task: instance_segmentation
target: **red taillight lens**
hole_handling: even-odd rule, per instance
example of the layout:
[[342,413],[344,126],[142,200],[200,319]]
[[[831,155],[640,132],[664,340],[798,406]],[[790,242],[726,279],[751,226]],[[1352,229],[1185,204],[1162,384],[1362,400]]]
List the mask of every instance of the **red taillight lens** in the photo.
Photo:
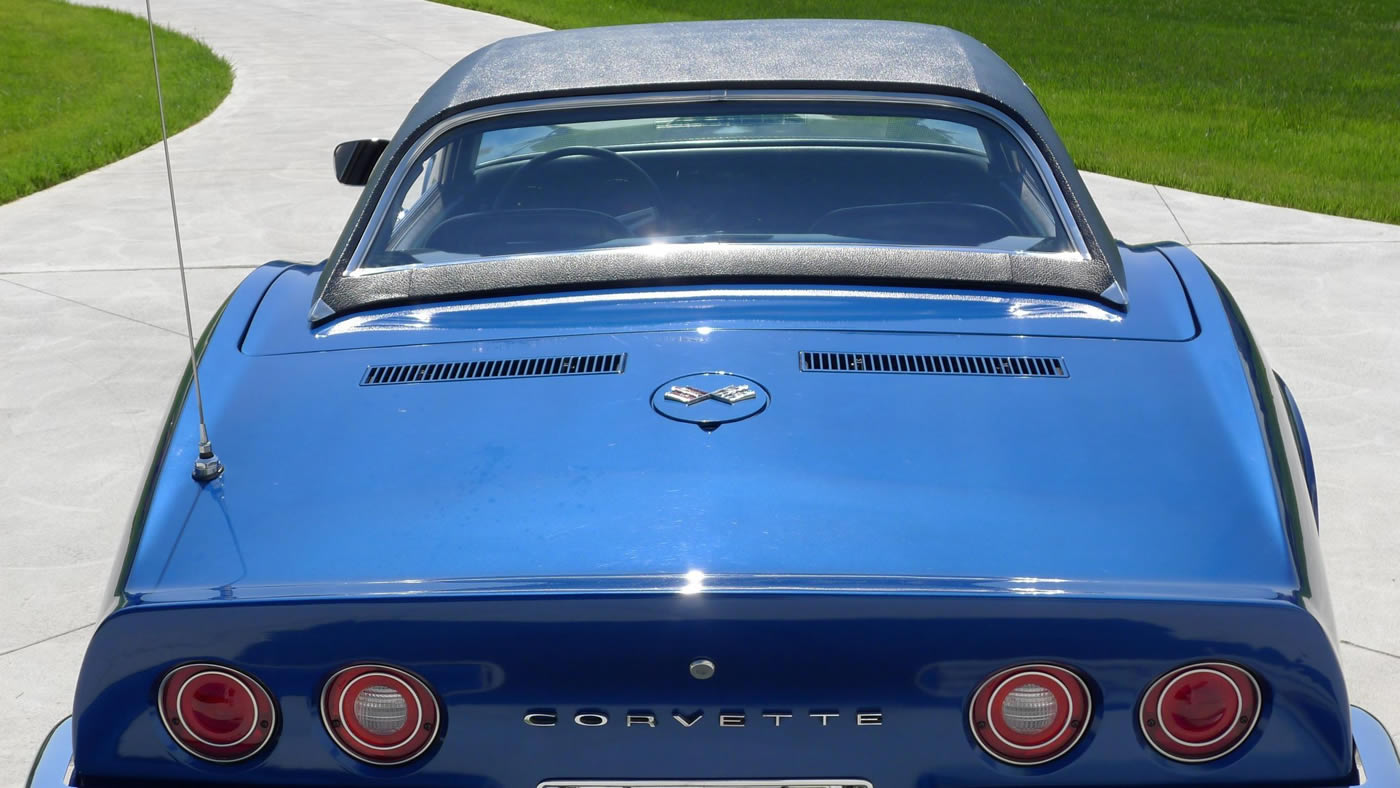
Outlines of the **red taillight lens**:
[[419,756],[431,745],[439,729],[439,709],[435,696],[423,681],[405,671],[381,665],[358,665],[338,671],[327,683],[322,696],[322,711],[325,724],[335,741],[350,755],[368,763],[387,766],[402,764]]
[[193,755],[213,762],[233,762],[251,757],[266,745],[275,729],[276,711],[270,694],[255,680],[246,674],[223,666],[208,664],[191,664],[174,669],[165,676],[159,690],[159,709],[165,726],[177,743]]
[[1239,746],[1250,733],[1258,720],[1260,708],[1258,683],[1250,673],[1239,667],[1225,663],[1200,663],[1176,669],[1154,682],[1145,695],[1140,708],[1140,721],[1147,740],[1162,754],[1179,761],[1198,762],[1219,758]]
[[989,754],[1007,763],[1025,766],[1041,764],[1061,756],[1074,746],[1088,727],[1091,711],[1091,703],[1087,686],[1075,673],[1054,665],[1035,664],[1015,667],[998,672],[982,683],[974,694],[969,712],[972,733],[978,742]]

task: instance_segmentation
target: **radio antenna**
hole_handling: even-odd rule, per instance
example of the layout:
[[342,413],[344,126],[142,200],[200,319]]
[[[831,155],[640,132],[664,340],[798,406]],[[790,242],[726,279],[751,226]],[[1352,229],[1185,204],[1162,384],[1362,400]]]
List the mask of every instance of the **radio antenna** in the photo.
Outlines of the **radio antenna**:
[[150,0],[145,0],[154,70],[165,164],[178,264],[189,347],[189,360],[196,400],[199,420],[199,437],[198,454],[192,473],[193,478],[201,482],[207,482],[219,477],[224,469],[213,449],[207,430],[198,369],[198,358],[196,352],[185,268],[169,147],[167,126],[160,75],[155,29]]

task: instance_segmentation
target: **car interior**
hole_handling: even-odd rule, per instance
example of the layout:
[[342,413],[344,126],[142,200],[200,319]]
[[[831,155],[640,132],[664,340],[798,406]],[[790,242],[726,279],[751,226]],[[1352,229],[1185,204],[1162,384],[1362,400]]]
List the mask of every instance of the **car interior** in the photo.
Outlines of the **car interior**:
[[[482,155],[482,133],[454,135],[421,158],[395,199],[393,219],[380,232],[366,266],[467,261],[505,255],[546,253],[654,243],[862,243],[1048,252],[1067,251],[1067,241],[1038,173],[1019,144],[1007,133],[982,132],[978,145],[898,140],[742,137],[548,147],[538,141],[524,152],[490,158]],[[549,132],[542,139],[567,141],[571,135]]]

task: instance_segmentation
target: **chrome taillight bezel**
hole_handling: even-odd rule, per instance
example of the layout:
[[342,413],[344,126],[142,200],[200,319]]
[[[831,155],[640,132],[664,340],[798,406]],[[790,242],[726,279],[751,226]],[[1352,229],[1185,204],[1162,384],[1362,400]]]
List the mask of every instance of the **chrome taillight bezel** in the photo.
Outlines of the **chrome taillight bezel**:
[[[404,669],[384,664],[360,663],[340,669],[324,682],[320,700],[321,719],[326,730],[339,749],[357,760],[371,765],[388,767],[404,765],[421,757],[437,740],[441,726],[441,710],[435,693],[425,680]],[[346,720],[345,707],[350,691],[358,681],[371,678],[397,684],[407,688],[416,705],[412,733],[401,742],[391,746],[379,745],[366,740],[365,731],[355,732],[355,724]]]
[[[1078,673],[1062,666],[1046,663],[1029,663],[1001,669],[985,679],[972,694],[968,710],[969,731],[981,749],[1000,762],[1019,767],[1036,766],[1052,762],[1066,755],[1077,745],[1089,728],[1093,712],[1093,701],[1088,685]],[[1041,744],[1031,747],[1012,742],[997,729],[992,701],[1000,689],[1009,682],[1024,676],[1034,676],[1060,690],[1067,705],[1064,723],[1052,738]],[[1021,757],[1016,756],[1019,750],[1027,754]]]
[[[1138,722],[1140,731],[1149,745],[1162,756],[1181,763],[1204,763],[1217,760],[1236,750],[1248,740],[1259,723],[1263,704],[1262,686],[1251,671],[1233,663],[1214,661],[1203,661],[1180,666],[1160,676],[1149,685],[1138,705]],[[1235,723],[1215,738],[1203,743],[1188,742],[1176,737],[1160,723],[1162,697],[1168,688],[1177,681],[1197,671],[1205,671],[1224,678],[1232,685],[1239,698],[1239,706]],[[1193,749],[1199,749],[1202,753],[1194,758],[1188,753]],[[1228,743],[1222,748],[1209,750],[1223,741]]]
[[[244,761],[264,751],[271,742],[277,729],[278,714],[275,699],[263,684],[246,672],[222,664],[197,662],[176,666],[165,673],[157,689],[156,705],[162,724],[172,739],[182,750],[205,762],[220,764],[230,764]],[[252,699],[255,715],[247,733],[235,742],[222,744],[205,739],[189,725],[181,711],[181,700],[197,678],[210,674],[221,675],[232,680],[246,691]]]

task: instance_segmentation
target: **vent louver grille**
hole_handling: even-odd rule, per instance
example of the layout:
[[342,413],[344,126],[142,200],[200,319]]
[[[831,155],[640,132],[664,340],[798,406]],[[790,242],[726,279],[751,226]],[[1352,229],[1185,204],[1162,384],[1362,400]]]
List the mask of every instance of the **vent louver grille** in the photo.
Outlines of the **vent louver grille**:
[[360,383],[365,386],[433,382],[575,375],[620,374],[624,369],[626,354],[599,355],[499,360],[489,360],[370,366]]
[[799,356],[802,371],[825,372],[885,373],[1065,378],[1069,375],[1062,359],[1056,357],[970,355],[940,355],[884,354],[802,351]]

